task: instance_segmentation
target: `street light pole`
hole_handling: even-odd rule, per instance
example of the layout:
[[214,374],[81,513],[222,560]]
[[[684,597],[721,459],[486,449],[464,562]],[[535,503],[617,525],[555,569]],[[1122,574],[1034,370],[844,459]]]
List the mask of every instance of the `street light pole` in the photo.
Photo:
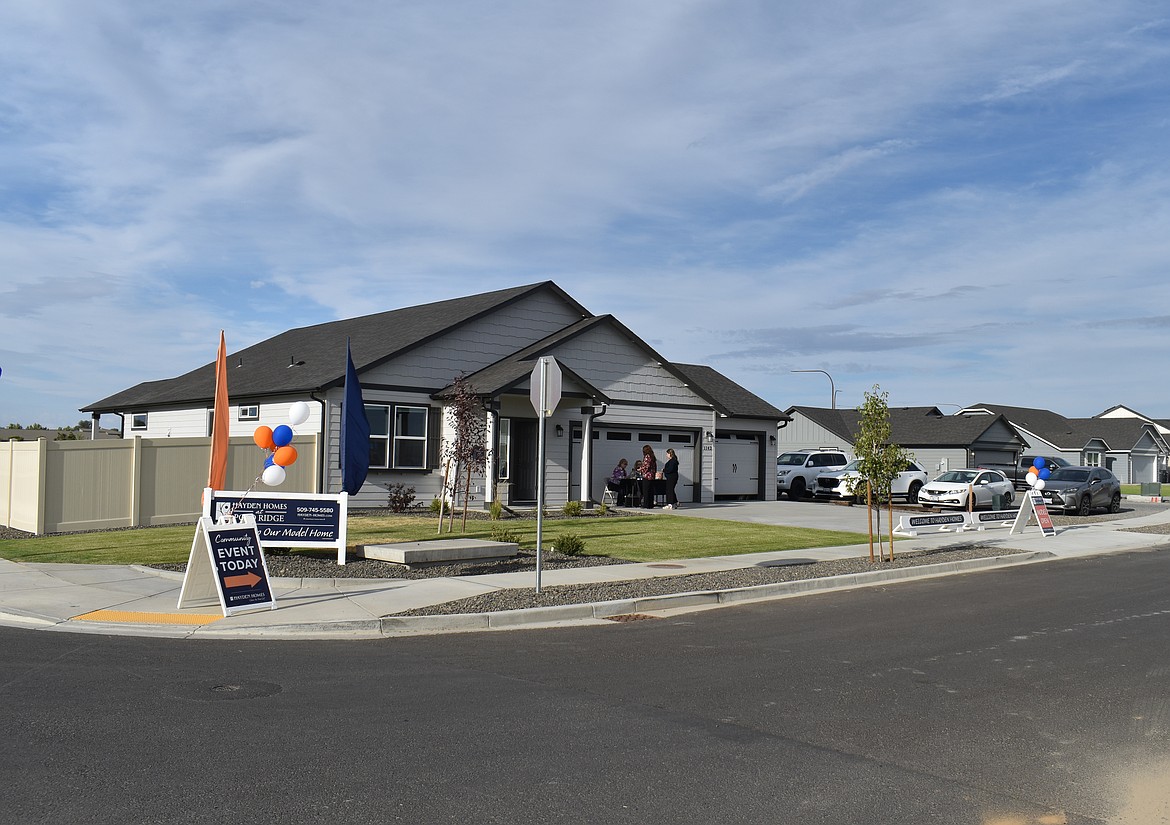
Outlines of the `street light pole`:
[[798,370],[790,370],[794,373],[820,373],[826,375],[829,379],[831,387],[831,408],[836,410],[836,394],[835,385],[831,376],[827,371],[819,369],[802,369]]

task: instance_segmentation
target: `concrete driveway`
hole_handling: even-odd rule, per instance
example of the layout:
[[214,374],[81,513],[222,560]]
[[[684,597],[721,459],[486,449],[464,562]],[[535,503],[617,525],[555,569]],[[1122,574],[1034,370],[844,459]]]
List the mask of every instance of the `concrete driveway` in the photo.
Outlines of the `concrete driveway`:
[[[868,531],[866,507],[814,501],[792,501],[785,499],[778,501],[732,501],[707,504],[690,504],[677,511],[678,515],[772,525],[778,525],[864,533]],[[883,510],[881,520],[883,533],[888,531],[888,511]],[[916,507],[913,514],[922,514],[922,509]],[[896,521],[900,510],[895,509],[894,516]]]

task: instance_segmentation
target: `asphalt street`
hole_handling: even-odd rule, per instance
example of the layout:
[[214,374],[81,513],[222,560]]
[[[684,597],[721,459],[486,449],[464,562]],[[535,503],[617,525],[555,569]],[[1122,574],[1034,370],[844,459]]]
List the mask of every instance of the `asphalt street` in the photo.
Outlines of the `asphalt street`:
[[611,625],[349,642],[179,640],[49,633],[0,627],[0,691],[4,712],[0,823],[424,822],[685,823],[976,823],[988,825],[1167,822],[1170,713],[1170,552],[1145,552],[1084,558]]

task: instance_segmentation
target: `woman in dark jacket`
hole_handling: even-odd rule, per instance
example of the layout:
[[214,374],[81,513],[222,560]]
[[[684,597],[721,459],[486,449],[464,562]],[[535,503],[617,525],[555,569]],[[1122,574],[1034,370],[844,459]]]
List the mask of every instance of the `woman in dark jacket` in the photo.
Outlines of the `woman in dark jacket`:
[[641,463],[641,471],[642,475],[641,488],[642,507],[647,509],[654,508],[654,482],[657,471],[657,463],[655,454],[651,446],[647,444],[642,447],[643,457]]
[[677,509],[678,503],[675,489],[679,478],[679,463],[676,453],[671,447],[666,450],[667,459],[663,466],[663,477],[666,483],[666,502],[665,509]]

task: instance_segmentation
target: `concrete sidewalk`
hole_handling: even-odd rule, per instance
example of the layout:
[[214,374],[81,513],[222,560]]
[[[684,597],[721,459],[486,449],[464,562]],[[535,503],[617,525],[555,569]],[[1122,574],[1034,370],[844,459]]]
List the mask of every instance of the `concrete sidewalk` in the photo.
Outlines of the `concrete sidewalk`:
[[[1148,549],[1170,543],[1170,536],[1128,532],[1124,528],[1170,523],[1170,506],[1151,515],[1060,528],[1056,537],[1044,538],[1036,526],[1015,537],[1002,529],[978,533],[942,533],[897,542],[899,552],[977,543],[1021,550],[1023,554],[766,585],[716,593],[688,593],[642,599],[457,616],[396,617],[392,614],[502,589],[534,587],[535,573],[527,572],[415,580],[379,579],[271,579],[277,607],[224,617],[217,602],[210,601],[196,609],[176,609],[183,575],[143,567],[65,564],[22,564],[0,559],[0,624],[57,631],[185,638],[376,638],[398,635],[545,626],[569,623],[609,623],[605,617],[713,607],[736,602],[772,598],[1059,558]],[[655,563],[547,570],[542,573],[542,587],[712,572],[762,565],[868,556],[868,544],[838,547],[700,558]],[[799,524],[831,515],[821,504],[812,516],[802,516],[798,505],[775,502],[741,502],[692,507],[662,516],[669,519],[714,518],[761,523]],[[842,526],[840,512],[832,529],[860,529],[864,526]],[[845,518],[864,518],[864,507]]]

